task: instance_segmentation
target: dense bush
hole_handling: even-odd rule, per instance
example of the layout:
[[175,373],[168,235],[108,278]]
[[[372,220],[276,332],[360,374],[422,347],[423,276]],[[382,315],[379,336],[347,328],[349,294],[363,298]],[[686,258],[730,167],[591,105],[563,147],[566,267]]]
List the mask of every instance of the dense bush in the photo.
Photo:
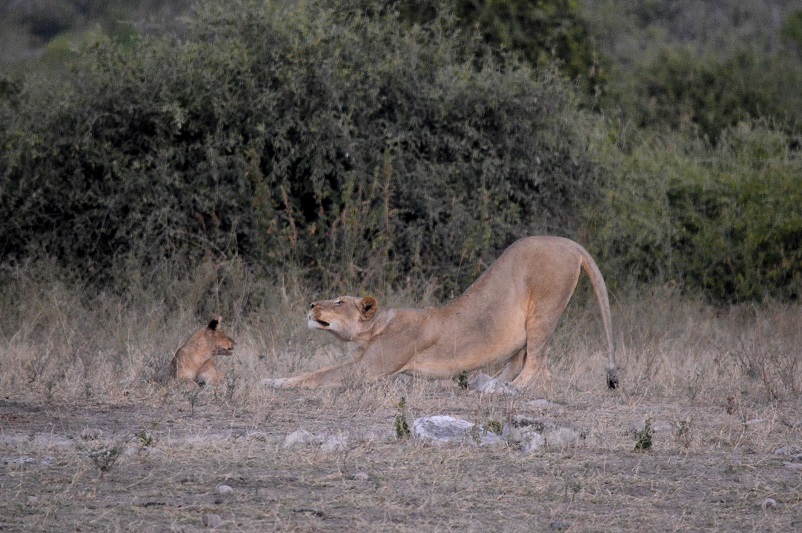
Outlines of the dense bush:
[[[291,5],[246,0],[230,3],[203,2],[181,38],[155,36],[117,42],[105,39],[76,55],[72,69],[0,82],[0,266],[37,259],[105,287],[148,284],[138,276],[205,276],[224,288],[226,268],[258,275],[296,269],[327,291],[384,288],[422,279],[446,294],[466,286],[505,247],[524,234],[547,233],[573,236],[592,249],[612,287],[631,282],[669,283],[717,302],[799,297],[802,274],[800,139],[787,122],[754,121],[749,117],[791,98],[782,84],[750,84],[744,73],[760,68],[751,55],[723,63],[714,55],[708,64],[680,48],[668,48],[654,66],[655,84],[640,76],[631,87],[654,87],[654,94],[640,93],[621,123],[581,112],[575,89],[548,67],[537,70],[520,53],[508,56],[433,2],[314,2]],[[426,16],[411,18],[403,5],[429,5]],[[797,22],[792,16],[783,31],[792,42]],[[636,15],[649,19],[665,15],[648,9]],[[685,119],[709,135],[696,137]]]
[[81,55],[72,75],[64,80],[29,80],[10,112],[12,99],[5,99],[8,128],[3,130],[0,164],[0,250],[5,258],[42,254],[81,268],[96,280],[124,279],[134,266],[240,256],[267,269],[295,264],[341,284],[395,282],[404,274],[443,275],[462,286],[487,262],[518,236],[535,232],[570,233],[579,225],[581,206],[598,192],[583,136],[583,116],[576,111],[571,89],[548,71],[536,72],[521,62],[485,52],[479,40],[454,29],[448,17],[407,28],[394,12],[369,12],[345,2],[330,9],[322,1],[291,7],[262,2],[204,3],[182,39],[145,38],[131,46],[105,41]]
[[798,39],[801,17],[797,2],[786,0],[721,0],[714,2],[699,0],[632,2],[625,0],[584,1],[583,15],[597,37],[607,75],[605,89],[598,106],[607,113],[619,113],[642,128],[681,131],[688,135],[704,137],[715,143],[723,132],[743,121],[768,119],[789,131],[802,132],[802,50]]
[[606,207],[597,213],[598,237],[593,247],[603,264],[615,274],[614,279],[675,284],[691,294],[717,302],[759,300],[769,297],[789,300],[799,298],[802,286],[802,181],[798,170],[802,167],[802,156],[798,149],[800,140],[759,124],[742,126],[726,131],[715,149],[703,143],[691,143],[674,135],[661,140],[642,139],[610,169],[616,176],[608,189]]

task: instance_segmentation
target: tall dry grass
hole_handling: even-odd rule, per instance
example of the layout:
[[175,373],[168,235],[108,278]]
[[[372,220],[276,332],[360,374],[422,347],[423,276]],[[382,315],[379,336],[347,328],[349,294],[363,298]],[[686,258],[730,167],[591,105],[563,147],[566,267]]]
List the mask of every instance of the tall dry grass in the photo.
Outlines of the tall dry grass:
[[[82,400],[110,401],[127,396],[151,395],[165,388],[151,379],[168,364],[183,340],[217,313],[224,316],[224,330],[238,342],[233,358],[220,358],[219,366],[227,372],[227,382],[215,393],[247,403],[266,393],[258,384],[263,377],[284,376],[314,369],[349,356],[350,348],[324,333],[306,330],[306,304],[316,298],[331,296],[309,288],[293,273],[278,274],[270,281],[258,277],[237,261],[224,263],[206,263],[165,283],[169,272],[133,275],[131,287],[122,294],[99,292],[51,266],[17,266],[2,272],[5,287],[0,298],[4,320],[0,324],[0,389],[5,397],[37,399],[47,401]],[[717,308],[686,299],[669,289],[653,288],[612,295],[613,320],[622,380],[622,394],[633,399],[678,399],[691,402],[778,401],[802,393],[802,306],[774,303]],[[595,391],[604,385],[605,344],[597,306],[583,284],[567,311],[550,346],[549,357],[555,384],[544,387],[543,394],[558,395],[566,391]],[[382,304],[393,306],[434,305],[435,283],[412,284],[392,294],[376,294]],[[400,395],[414,380],[399,380],[394,386]]]

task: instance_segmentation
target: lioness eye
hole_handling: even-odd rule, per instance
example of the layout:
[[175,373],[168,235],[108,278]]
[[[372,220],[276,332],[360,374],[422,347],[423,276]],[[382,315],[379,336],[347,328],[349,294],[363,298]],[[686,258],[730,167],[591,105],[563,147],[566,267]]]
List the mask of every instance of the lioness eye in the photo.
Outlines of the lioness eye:
[[338,306],[342,305],[343,302],[340,300],[338,300],[333,303]]

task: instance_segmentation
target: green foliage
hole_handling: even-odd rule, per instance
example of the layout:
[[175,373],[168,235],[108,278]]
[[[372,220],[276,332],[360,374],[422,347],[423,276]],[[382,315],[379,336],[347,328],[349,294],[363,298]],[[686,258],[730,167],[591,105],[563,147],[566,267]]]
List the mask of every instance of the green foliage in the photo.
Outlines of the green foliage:
[[406,398],[402,396],[398,404],[400,412],[394,419],[394,423],[397,440],[405,439],[411,437],[411,431],[407,421]]
[[[578,0],[452,0],[446,4],[452,7],[457,25],[470,29],[476,28],[486,42],[494,47],[514,52],[528,62],[542,67],[556,62],[561,72],[570,78],[579,80],[585,90],[592,91],[602,81],[601,70],[597,68],[598,55],[586,21],[580,16]],[[398,5],[404,19],[420,23],[428,21],[437,16],[439,3],[428,0],[399,0]]]
[[647,451],[651,449],[652,445],[652,420],[648,417],[645,421],[643,429],[636,431],[635,437],[636,443],[634,449],[636,451]]
[[745,121],[765,118],[791,131],[802,132],[802,47],[796,45],[798,13],[791,10],[793,3],[782,0],[725,0],[713,3],[702,0],[691,0],[680,3],[663,1],[633,2],[622,0],[605,0],[601,2],[586,2],[583,11],[593,34],[606,37],[599,40],[606,74],[605,92],[600,102],[601,109],[614,113],[621,112],[626,119],[648,129],[670,129],[717,142],[723,131]]
[[535,232],[568,233],[578,225],[581,204],[598,193],[572,91],[549,70],[537,72],[522,63],[481,52],[484,45],[450,27],[448,17],[408,29],[391,13],[367,16],[346,2],[334,9],[319,1],[290,8],[273,3],[242,1],[235,5],[203,4],[181,41],[157,36],[127,45],[105,41],[79,57],[72,76],[55,81],[29,79],[26,94],[2,139],[4,149],[0,163],[0,249],[5,256],[48,255],[81,268],[96,279],[126,278],[134,265],[154,265],[166,261],[224,260],[236,254],[267,269],[295,264],[312,271],[317,279],[341,285],[393,283],[406,273],[446,277],[461,287],[516,237]]
[[661,143],[651,139],[642,140],[617,163],[615,181],[609,189],[605,211],[598,213],[598,241],[593,244],[601,261],[610,271],[614,280],[633,279],[637,281],[678,284],[693,294],[701,294],[715,303],[769,298],[798,299],[802,285],[802,182],[799,178],[800,159],[799,140],[764,126],[743,124],[738,128],[727,130],[715,148],[668,137]]
[[468,377],[468,372],[463,369],[457,376],[453,378],[459,387],[464,390],[467,390],[469,385]]

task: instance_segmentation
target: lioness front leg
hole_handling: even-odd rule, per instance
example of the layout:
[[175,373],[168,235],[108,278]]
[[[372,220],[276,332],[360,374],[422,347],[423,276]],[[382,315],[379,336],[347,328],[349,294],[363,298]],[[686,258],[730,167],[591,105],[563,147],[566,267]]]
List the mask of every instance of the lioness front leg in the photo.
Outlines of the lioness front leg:
[[267,378],[261,381],[263,385],[270,388],[313,388],[342,386],[351,381],[374,381],[390,375],[392,371],[372,370],[354,361],[348,361],[289,378]]

